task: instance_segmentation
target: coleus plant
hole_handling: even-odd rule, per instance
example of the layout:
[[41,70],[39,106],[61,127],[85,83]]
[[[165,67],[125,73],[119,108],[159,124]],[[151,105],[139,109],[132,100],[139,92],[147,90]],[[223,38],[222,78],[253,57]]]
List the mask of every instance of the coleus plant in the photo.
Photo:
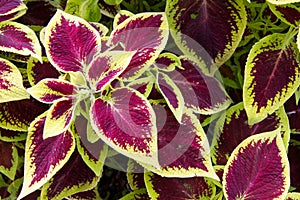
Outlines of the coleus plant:
[[[49,199],[100,199],[97,187],[102,175],[104,163],[119,153],[129,158],[127,178],[132,191],[121,199],[298,199],[300,191],[297,154],[299,150],[299,127],[298,123],[299,79],[299,9],[296,1],[280,0],[261,3],[241,1],[198,1],[168,0],[163,12],[149,12],[134,14],[125,10],[115,11],[107,16],[114,17],[111,33],[107,36],[109,29],[103,25],[92,21],[99,21],[100,14],[92,15],[99,10],[86,5],[99,5],[100,9],[108,3],[106,11],[120,6],[121,1],[79,1],[69,0],[64,11],[58,9],[46,27],[40,31],[40,41],[44,47],[46,56],[41,58],[41,49],[34,32],[25,26],[15,22],[4,21],[1,36],[22,38],[0,41],[13,41],[12,44],[5,42],[1,50],[32,57],[21,62],[27,62],[27,76],[30,86],[25,82],[24,69],[1,57],[1,106],[4,111],[1,117],[1,151],[7,153],[0,163],[0,172],[13,181],[10,185],[0,176],[1,188],[6,188],[12,198],[18,195],[18,199],[34,198]],[[0,18],[12,20],[25,13],[23,1],[1,1],[3,10]],[[12,105],[34,110],[28,118],[13,115]],[[20,160],[23,149],[25,153],[23,179],[16,174],[23,164]],[[19,141],[26,140],[25,148]],[[173,39],[175,44],[167,42]]]

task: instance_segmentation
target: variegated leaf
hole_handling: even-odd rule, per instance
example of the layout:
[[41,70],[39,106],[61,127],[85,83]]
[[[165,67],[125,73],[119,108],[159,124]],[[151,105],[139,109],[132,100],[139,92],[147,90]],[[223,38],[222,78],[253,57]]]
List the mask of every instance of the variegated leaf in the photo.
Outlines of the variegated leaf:
[[164,97],[169,107],[173,113],[176,119],[180,124],[183,113],[184,107],[184,98],[182,95],[180,90],[179,89],[169,76],[163,73],[158,73],[157,76],[157,81],[156,83],[161,93]]
[[67,97],[69,98],[63,98],[54,102],[49,109],[47,113],[44,129],[43,133],[43,137],[44,139],[62,134],[69,129],[72,122],[74,118],[74,114],[77,103],[72,97]]
[[147,169],[155,173],[165,177],[189,177],[200,176],[209,177],[216,180],[220,179],[215,173],[211,162],[210,153],[210,149],[207,137],[199,121],[195,115],[189,111],[186,110],[183,115],[181,123],[178,123],[171,111],[167,108],[160,107],[162,110],[156,108],[157,127],[163,127],[158,133],[158,157],[160,168],[155,168],[140,162],[139,163]]
[[285,34],[280,34],[276,33],[271,35],[266,36],[253,46],[248,56],[245,70],[245,74],[243,92],[243,99],[246,112],[248,116],[250,125],[261,121],[266,118],[268,114],[272,114],[276,110],[293,94],[300,84],[299,61],[298,63],[296,48],[293,41],[286,41]]
[[9,179],[14,180],[15,178],[16,173],[18,164],[18,154],[17,149],[14,143],[9,142],[5,142],[0,140],[0,150],[1,154],[0,163],[0,172],[8,177]]
[[148,100],[140,93],[130,88],[120,88],[113,91],[110,98],[99,98],[94,101],[91,107],[90,114],[92,127],[102,140],[117,151],[131,158],[158,167],[157,154],[157,132],[155,124],[155,114]]
[[288,193],[285,199],[286,200],[299,200],[300,198],[300,193],[295,192],[292,192]]
[[120,6],[118,5],[109,5],[103,0],[98,0],[98,5],[102,14],[108,17],[113,18],[114,18],[114,17],[118,12],[120,10]]
[[113,24],[114,29],[120,24],[124,21],[130,17],[132,17],[134,14],[127,10],[121,10],[115,15],[114,19]]
[[98,189],[96,186],[94,189],[85,191],[84,192],[80,192],[75,194],[68,197],[68,199],[73,200],[97,200],[101,199],[100,195],[98,191]]
[[134,89],[138,91],[146,97],[148,97],[151,92],[155,82],[156,81],[154,76],[146,76],[148,77],[140,78],[130,82],[127,86]]
[[41,61],[41,47],[37,37],[32,29],[31,29],[27,26],[14,22],[6,21],[8,22],[4,22],[0,23],[0,48],[1,50],[19,54],[24,55],[30,55],[35,58]]
[[93,58],[101,49],[101,39],[100,35],[97,30],[93,28],[90,24],[81,18],[68,14],[60,10],[58,10],[51,20],[46,28],[44,38],[44,45],[46,50],[47,56],[50,62],[57,70],[65,72],[74,71],[84,71],[93,59]]
[[14,131],[6,129],[0,128],[0,140],[6,142],[15,142],[22,141],[26,140],[27,134],[26,132],[16,131]]
[[293,187],[295,192],[300,192],[300,172],[299,174],[300,168],[300,155],[299,157],[300,151],[300,139],[298,133],[297,135],[295,134],[296,135],[291,135],[291,139],[288,151],[288,156],[290,168],[291,187],[292,189]]
[[300,0],[267,0],[267,2],[271,2],[270,3],[278,5],[287,4],[300,2]]
[[233,106],[226,111],[219,119],[216,123],[214,130],[214,137],[212,143],[212,159],[215,164],[220,165],[225,165],[228,159],[232,152],[242,141],[250,136],[264,132],[271,131],[281,128],[281,134],[284,140],[285,147],[287,148],[290,136],[290,131],[288,119],[283,107],[274,113],[270,115],[265,119],[257,124],[251,125],[248,124],[248,119],[242,102],[234,106]]
[[49,78],[58,78],[60,74],[51,64],[46,57],[42,57],[42,59],[43,63],[40,62],[32,57],[30,57],[27,63],[27,71],[28,79],[31,85],[32,86],[36,85],[38,82],[44,79]]
[[72,133],[70,131],[66,131],[60,135],[44,139],[43,138],[43,131],[45,123],[46,117],[46,112],[34,120],[29,128],[28,135],[26,143],[25,156],[24,180],[21,192],[18,198],[19,200],[31,193],[37,190],[47,182],[66,164],[75,148],[75,140]]
[[127,180],[129,185],[132,191],[141,189],[146,188],[146,186],[144,180],[144,168],[136,162],[134,160],[130,159],[129,159],[128,163],[127,174]]
[[284,105],[287,116],[288,116],[290,128],[292,133],[296,133],[299,134],[300,132],[300,124],[298,123],[300,120],[300,113],[299,104],[296,103],[296,99],[295,96],[292,96]]
[[131,192],[119,199],[120,200],[150,200],[150,198],[147,192],[146,188],[141,188],[143,189],[135,190]]
[[39,101],[45,103],[53,103],[58,100],[60,99],[74,96],[78,88],[73,84],[67,81],[63,80],[49,78],[45,78],[32,87],[27,89],[27,90],[30,94],[30,95]]
[[129,65],[126,69],[121,76],[126,81],[135,79],[143,73],[155,60],[164,49],[167,42],[169,33],[167,19],[164,13],[140,13],[128,18],[116,27],[111,34],[111,45],[121,45],[125,51],[136,51]]
[[196,112],[202,114],[212,114],[218,112],[227,108],[230,104],[231,100],[221,83],[215,78],[211,76],[204,74],[197,63],[193,60],[187,57],[181,57],[180,59],[182,68],[177,68],[174,70],[166,73],[178,87],[184,99],[185,106],[192,109]]
[[282,199],[287,195],[290,183],[289,168],[289,164],[285,148],[280,135],[280,131],[278,128],[277,130],[254,135],[249,137],[237,146],[231,155],[224,169],[223,180],[224,195],[228,200],[241,199]]
[[109,31],[109,29],[104,25],[100,23],[94,22],[90,22],[90,23],[99,33],[101,37],[107,36],[106,35]]
[[95,174],[86,164],[81,157],[78,151],[76,149],[71,157],[61,170],[56,173],[50,181],[43,186],[41,195],[41,199],[49,200],[52,199],[63,199],[66,197],[82,192],[93,189],[97,184],[100,178],[100,177],[95,175]]
[[170,199],[174,200],[189,199],[212,199],[216,192],[216,187],[210,179],[202,177],[186,178],[165,178],[150,172],[146,172],[145,175],[145,181],[148,193],[152,200],[163,200]]
[[13,101],[24,99],[28,99],[30,97],[23,85],[23,79],[21,74],[17,67],[12,63],[4,59],[0,58],[0,103],[8,102]]
[[93,143],[89,142],[88,139],[88,128],[89,122],[81,115],[76,117],[74,127],[77,134],[76,135],[76,139],[77,149],[83,160],[86,164],[96,175],[100,177],[102,175],[103,167],[108,150],[108,147],[103,141],[99,140]]
[[2,0],[0,4],[0,16],[11,14],[16,12],[22,10],[26,9],[26,7],[24,3],[23,4],[23,0]]
[[292,4],[282,5],[277,5],[269,4],[269,7],[272,11],[278,18],[284,22],[297,28],[299,26],[300,22],[300,8]]
[[240,42],[246,26],[246,11],[242,0],[224,0],[222,1],[206,0],[187,1],[183,0],[168,0],[167,2],[166,11],[170,25],[171,30],[171,34],[173,37],[175,42],[184,54],[191,55],[195,58],[206,63],[207,71],[212,74],[217,68],[213,67],[215,62],[219,67],[227,60],[229,59]]
[[126,69],[130,62],[135,52],[113,51],[108,51],[101,54],[94,59],[90,65],[87,70],[87,75],[89,83],[90,83],[91,89],[97,92],[101,91],[108,85]]
[[30,124],[36,117],[44,112],[48,109],[48,106],[33,99],[24,99],[26,100],[12,101],[14,102],[1,103],[0,106],[0,127],[6,129],[14,131],[20,131],[24,132],[28,131],[28,128]]
[[11,21],[16,19],[22,16],[26,13],[27,9],[26,11],[26,6],[24,6],[24,9],[22,9],[14,13],[9,14],[5,15],[0,15],[0,22],[8,21],[9,20]]
[[164,71],[173,71],[177,66],[177,68],[181,68],[181,63],[179,58],[175,55],[171,53],[163,53],[159,55],[159,56],[155,61],[155,65],[159,70]]

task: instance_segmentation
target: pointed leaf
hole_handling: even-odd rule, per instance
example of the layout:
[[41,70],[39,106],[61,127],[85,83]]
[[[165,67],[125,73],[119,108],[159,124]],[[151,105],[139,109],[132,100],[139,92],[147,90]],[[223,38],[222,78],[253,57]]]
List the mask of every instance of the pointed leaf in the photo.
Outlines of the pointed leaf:
[[58,10],[51,20],[46,28],[44,38],[44,45],[46,50],[47,56],[50,62],[57,70],[65,72],[72,71],[83,71],[85,67],[89,65],[92,60],[94,55],[100,51],[101,45],[101,41],[100,34],[87,22],[81,18],[68,14],[62,11]]
[[278,5],[268,4],[273,13],[281,20],[284,22],[297,28],[300,23],[300,8],[292,4],[282,5]]
[[24,55],[30,55],[35,58],[41,61],[41,47],[39,43],[38,39],[33,30],[31,29],[27,26],[14,22],[13,22],[7,21],[9,22],[4,22],[0,24],[0,48],[1,50],[19,54]]
[[46,113],[44,113],[35,120],[34,120],[29,128],[28,136],[26,143],[25,155],[24,180],[22,190],[18,198],[20,199],[35,191],[51,179],[65,164],[69,159],[71,155],[75,148],[75,139],[70,131],[66,131],[60,135],[45,139],[43,139],[43,131],[46,118]]
[[223,116],[219,118],[214,129],[214,137],[212,143],[212,159],[215,164],[220,165],[226,165],[228,158],[232,152],[242,141],[250,136],[264,132],[272,131],[281,128],[281,132],[282,136],[285,140],[286,148],[288,144],[290,131],[288,123],[288,119],[285,113],[283,108],[272,114],[262,121],[254,125],[249,125],[247,116],[242,102],[234,106],[233,106],[226,111]]
[[155,60],[155,64],[159,70],[166,71],[172,71],[177,67],[181,68],[181,63],[179,58],[175,55],[171,53],[163,53],[159,55],[159,57]]
[[76,131],[79,134],[76,134],[76,143],[77,149],[83,160],[97,176],[101,176],[106,156],[107,156],[108,148],[106,144],[103,141],[99,140],[94,143],[90,143],[88,140],[87,135],[87,127],[89,122],[82,116],[81,115],[76,117],[75,123],[75,127]]
[[27,9],[25,5],[21,6],[20,5],[20,10],[16,12],[10,14],[4,15],[0,15],[0,22],[8,21],[9,20],[11,21],[16,19],[22,16],[26,13]]
[[120,6],[118,5],[109,5],[103,0],[99,0],[98,3],[98,5],[102,14],[108,17],[113,18],[114,18],[114,17],[118,12],[120,10]]
[[98,183],[100,177],[96,176],[92,170],[85,164],[77,150],[75,150],[71,157],[62,169],[56,173],[50,181],[44,185],[42,189],[41,198],[46,200],[55,199],[62,199],[68,196],[70,196],[75,194],[81,192],[93,189]]
[[251,136],[244,140],[232,153],[225,167],[223,177],[223,182],[224,194],[227,200],[240,199],[283,199],[287,194],[290,183],[288,157],[280,135],[280,129],[276,130],[271,132],[267,132]]
[[5,142],[0,140],[0,150],[1,154],[0,161],[0,172],[5,175],[12,180],[14,180],[16,174],[18,163],[18,154],[17,149],[13,143],[9,142]]
[[227,94],[224,88],[219,81],[215,78],[211,76],[205,75],[202,70],[198,67],[197,63],[189,58],[185,57],[180,58],[182,68],[177,68],[173,71],[166,73],[173,81],[177,86],[182,94],[183,98],[184,98],[185,106],[192,109],[196,112],[202,114],[212,114],[223,110],[229,106],[231,102],[230,98]]
[[110,99],[105,99],[98,98],[92,104],[90,112],[92,127],[102,140],[117,151],[133,159],[157,166],[157,135],[155,123],[155,114],[150,104],[144,96],[133,89],[125,88],[120,88],[113,91]]
[[156,112],[158,127],[161,127],[162,122],[162,129],[158,133],[158,146],[159,150],[158,153],[159,163],[162,168],[158,169],[141,163],[139,163],[147,169],[155,173],[165,177],[190,177],[199,176],[210,177],[216,180],[219,179],[215,173],[211,162],[210,153],[210,149],[207,137],[199,121],[195,115],[187,111],[184,112],[181,123],[177,122],[171,111],[166,108],[166,110],[156,110]]
[[50,63],[46,57],[42,57],[43,63],[40,62],[32,57],[30,57],[27,63],[27,71],[28,79],[31,85],[31,86],[35,85],[40,81],[47,78],[58,78],[60,74]]
[[215,195],[216,191],[216,186],[207,178],[202,177],[188,178],[165,178],[150,172],[146,172],[145,175],[145,181],[148,193],[153,200],[163,200],[170,199],[174,200],[189,199],[211,199]]
[[90,23],[99,33],[101,37],[107,36],[106,35],[109,31],[109,29],[104,25],[100,23],[94,22],[90,22]]
[[19,100],[24,99],[28,99],[29,95],[26,91],[23,85],[22,75],[16,66],[10,62],[4,59],[0,58],[0,103]]
[[113,28],[115,29],[117,26],[130,17],[132,17],[134,14],[127,10],[121,10],[115,15],[113,23]]
[[43,103],[52,103],[60,99],[73,96],[76,93],[77,87],[69,82],[64,80],[55,79],[49,78],[45,78],[47,79],[42,79],[42,80],[32,87],[27,89],[31,96]]
[[154,85],[155,81],[155,77],[153,76],[146,76],[148,77],[140,78],[130,82],[127,86],[134,89],[138,91],[146,97],[148,97],[150,94]]
[[75,109],[77,103],[76,102],[75,103],[73,98],[64,98],[66,99],[59,100],[53,103],[53,104],[50,108],[47,113],[44,130],[43,133],[43,138],[46,139],[46,138],[56,136],[65,132],[70,126],[74,117],[74,113]]
[[271,35],[266,36],[253,46],[248,56],[245,71],[245,75],[243,91],[243,98],[244,104],[249,120],[249,124],[253,124],[261,121],[280,107],[293,94],[300,84],[299,65],[297,58],[297,52],[295,51],[295,47],[292,41],[285,41],[285,34],[280,34],[276,33]]
[[130,62],[135,52],[113,51],[109,51],[102,54],[99,54],[99,56],[93,60],[91,64],[87,70],[87,75],[92,88],[94,91],[98,92],[102,90],[124,71]]
[[33,99],[25,99],[27,100],[22,100],[0,104],[0,127],[6,129],[16,131],[28,132],[28,127],[33,120],[39,115],[46,111],[48,108],[48,106],[37,101]]
[[184,108],[184,99],[179,89],[169,76],[163,73],[158,73],[157,76],[157,85],[160,91],[164,97],[169,107],[173,113],[176,118],[177,122],[181,122],[181,120]]
[[208,64],[208,72],[212,73],[217,69],[212,67],[214,62],[217,66],[221,66],[225,61],[229,59],[240,42],[246,26],[246,11],[242,0],[226,0],[222,1],[206,0],[207,1],[199,0],[193,1],[175,0],[177,1],[169,0],[167,2],[166,11],[170,25],[170,28],[176,31],[170,31],[177,45],[184,54],[192,54],[194,58],[202,60]]
[[267,0],[267,2],[269,2],[273,4],[280,5],[284,4],[295,3],[300,2],[300,0]]
[[165,46],[168,39],[168,28],[167,19],[164,13],[140,13],[128,18],[116,27],[111,34],[112,40],[111,39],[112,45],[116,45],[121,44],[124,48],[125,51],[136,51],[129,65],[123,73],[121,77],[125,80],[131,80],[136,78],[142,74],[155,60],[164,49]]

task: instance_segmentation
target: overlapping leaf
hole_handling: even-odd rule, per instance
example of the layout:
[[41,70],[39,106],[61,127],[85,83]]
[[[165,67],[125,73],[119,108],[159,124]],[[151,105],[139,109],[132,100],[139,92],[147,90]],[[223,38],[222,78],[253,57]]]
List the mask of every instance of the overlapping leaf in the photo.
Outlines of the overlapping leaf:
[[224,87],[221,84],[217,79],[211,76],[205,75],[196,62],[186,57],[181,57],[180,59],[182,68],[177,68],[174,70],[167,73],[167,74],[178,87],[182,95],[184,100],[185,106],[194,110],[195,112],[203,114],[212,114],[220,111],[228,107],[231,102],[230,98],[225,91]]
[[13,143],[9,142],[5,142],[0,140],[0,150],[1,154],[0,163],[0,172],[5,175],[12,180],[14,180],[16,174],[18,163],[18,154],[17,149]]
[[159,55],[159,56],[155,61],[155,66],[161,71],[168,71],[166,72],[173,71],[177,66],[177,68],[181,68],[181,62],[179,58],[175,55],[171,53],[163,53]]
[[48,109],[48,106],[37,101],[33,99],[26,99],[24,100],[14,101],[0,104],[0,127],[6,129],[16,131],[20,131],[25,132],[27,131],[30,124],[37,116],[41,114]]
[[249,124],[253,124],[261,121],[280,107],[293,94],[300,84],[299,65],[297,58],[297,51],[293,41],[286,41],[286,35],[275,33],[262,39],[252,47],[248,57],[246,65],[243,92],[243,98],[244,104],[249,120]]
[[158,165],[157,160],[157,139],[155,121],[155,114],[150,104],[146,98],[138,92],[132,89],[126,88],[120,88],[113,91],[109,99],[100,97],[93,102],[90,112],[91,122],[94,129],[101,139],[117,151],[131,158],[156,166]]
[[292,4],[282,5],[277,5],[269,4],[269,6],[273,13],[280,19],[284,22],[297,28],[300,23],[300,9],[296,6]]
[[214,67],[214,61],[219,67],[231,56],[238,45],[241,39],[246,26],[246,11],[242,0],[233,1],[233,0],[216,1],[212,0],[199,0],[193,1],[175,0],[177,1],[169,0],[167,2],[166,11],[170,25],[172,35],[176,44],[186,54],[190,54],[207,64],[208,72],[212,73],[217,69]]
[[97,22],[101,19],[101,16],[100,9],[97,4],[98,2],[98,0],[68,0],[66,3],[65,12],[66,12],[70,14],[78,16],[88,21]]
[[27,64],[27,71],[28,79],[31,85],[31,86],[35,85],[40,81],[47,78],[58,78],[60,74],[51,64],[46,57],[42,57],[43,63],[40,63],[38,60],[31,57],[28,61]]
[[173,113],[176,118],[177,121],[180,122],[183,114],[184,106],[184,98],[182,95],[180,90],[179,89],[169,76],[163,73],[158,73],[156,78],[157,82],[156,82],[158,87],[160,91],[164,97],[169,107]]
[[16,131],[9,130],[1,128],[0,129],[0,139],[1,141],[10,142],[14,142],[26,140],[26,136],[27,136],[26,132]]
[[146,186],[144,180],[144,168],[136,162],[135,161],[130,159],[128,162],[127,174],[127,180],[129,185],[132,190],[137,190],[141,189],[146,188]]
[[300,168],[300,159],[299,155],[300,151],[300,147],[299,138],[296,140],[292,137],[297,135],[292,135],[291,140],[288,151],[288,155],[290,167],[291,189],[293,187],[295,192],[300,192],[300,176],[299,172]]
[[26,5],[24,4],[22,0],[2,0],[0,4],[0,22],[2,22],[8,20],[12,20],[17,18],[24,14],[25,14],[26,9]]
[[24,99],[28,99],[29,95],[26,91],[23,85],[23,79],[21,74],[17,67],[12,63],[4,59],[0,58],[0,103],[19,100]]
[[145,168],[162,176],[167,177],[189,177],[200,176],[209,177],[218,180],[218,178],[213,169],[210,156],[210,150],[207,138],[201,126],[199,121],[195,115],[187,111],[184,112],[181,123],[178,123],[171,111],[167,108],[162,107],[159,109],[155,108],[157,119],[157,127],[162,129],[158,133],[158,156],[160,168],[158,169],[148,165],[141,163]]
[[284,105],[286,113],[289,119],[289,123],[290,127],[292,133],[300,133],[300,124],[298,123],[300,119],[300,110],[299,105],[297,105],[295,96],[292,96]]
[[53,103],[58,100],[64,98],[70,97],[74,95],[78,89],[75,85],[67,81],[57,79],[47,78],[46,79],[42,79],[42,80],[32,87],[27,89],[31,96],[40,101],[44,103]]
[[290,193],[288,193],[287,197],[286,195],[286,200],[296,200],[300,199],[300,193],[292,192]]
[[142,188],[144,189],[141,189],[133,191],[119,199],[120,200],[150,200],[150,198],[147,192],[146,188]]
[[30,55],[35,58],[41,61],[41,47],[39,43],[38,39],[33,30],[32,30],[27,26],[14,22],[6,21],[8,22],[2,22],[0,25],[0,48],[2,51],[6,51],[23,55]]
[[74,71],[83,71],[89,65],[96,53],[100,52],[101,44],[101,40],[100,35],[97,30],[92,27],[89,23],[79,17],[73,16],[62,11],[58,10],[54,16],[51,20],[46,28],[44,38],[44,45],[46,50],[47,56],[50,62],[57,70],[65,72]]
[[113,27],[115,28],[124,21],[128,18],[133,16],[134,14],[127,10],[121,10],[115,15],[113,23]]
[[97,187],[91,190],[86,191],[78,193],[75,194],[70,196],[69,199],[74,200],[72,199],[77,200],[96,200],[101,199],[100,195],[98,191]]
[[250,136],[264,132],[271,131],[281,128],[281,134],[284,139],[284,143],[287,148],[289,140],[290,128],[289,130],[288,119],[283,108],[282,108],[262,121],[252,126],[248,124],[248,119],[242,103],[240,103],[228,109],[224,115],[218,120],[214,129],[214,136],[212,144],[212,159],[215,164],[222,165],[226,165],[228,158],[234,149],[245,139]]
[[[75,122],[74,126],[78,135],[76,135],[76,139],[77,149],[83,160],[97,176],[101,176],[103,169],[104,162],[107,155],[108,149],[107,145],[102,141],[101,140],[93,141],[93,144],[89,139],[89,131],[93,131],[88,128],[90,125],[88,121],[84,117],[80,115],[81,116],[77,116]],[[97,135],[95,136],[99,139]]]
[[187,199],[211,199],[215,195],[216,191],[216,186],[207,178],[202,177],[186,178],[165,178],[150,172],[145,173],[145,181],[148,193],[153,200],[161,200],[170,199],[174,200]]
[[96,186],[98,182],[100,177],[95,175],[95,173],[86,165],[81,156],[77,150],[75,150],[71,157],[61,170],[58,171],[49,182],[44,185],[42,189],[41,198],[46,200],[55,199],[62,199],[69,196],[92,189]]
[[164,13],[141,13],[132,16],[128,18],[116,27],[111,34],[111,45],[121,45],[125,51],[136,51],[129,65],[126,69],[121,76],[125,80],[131,80],[141,75],[154,61],[163,50],[165,46],[168,39],[168,26],[167,19]]
[[34,120],[29,128],[28,137],[27,137],[25,153],[24,181],[23,183],[22,190],[18,199],[20,199],[35,191],[51,179],[67,162],[75,148],[75,140],[71,132],[67,131],[57,136],[51,137],[43,140],[43,131],[46,118],[46,112]]
[[94,59],[90,65],[87,70],[87,74],[88,80],[92,88],[90,88],[96,92],[100,91],[123,72],[131,61],[132,57],[135,53],[136,52],[113,51],[109,51],[99,55],[98,57]]
[[224,194],[227,200],[240,199],[282,199],[287,195],[290,183],[288,157],[287,159],[286,151],[281,138],[279,129],[271,132],[267,132],[251,136],[246,139],[234,150],[225,167],[223,177],[223,182]]

